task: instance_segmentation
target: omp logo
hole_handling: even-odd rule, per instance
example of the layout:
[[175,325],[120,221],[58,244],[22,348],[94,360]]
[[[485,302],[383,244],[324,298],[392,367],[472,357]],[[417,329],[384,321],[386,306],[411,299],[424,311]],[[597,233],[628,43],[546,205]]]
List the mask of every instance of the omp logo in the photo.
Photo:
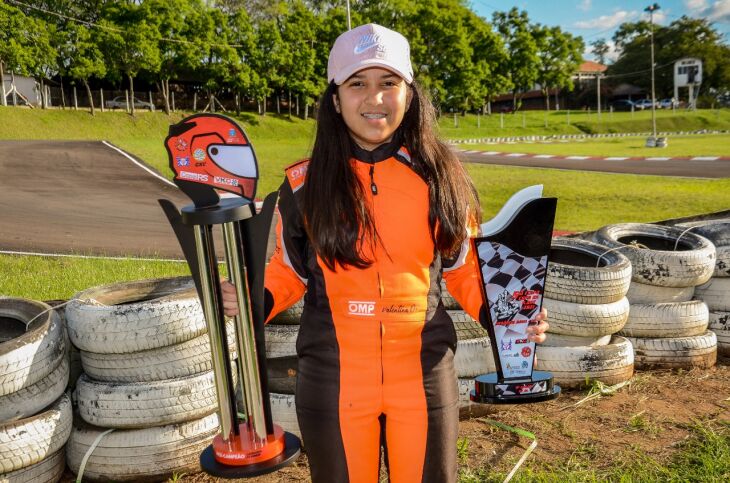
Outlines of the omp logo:
[[375,316],[375,302],[369,301],[348,301],[348,314],[358,316]]
[[358,43],[355,47],[353,51],[356,56],[378,45],[380,41],[378,34],[368,34],[361,37]]
[[295,181],[305,176],[307,172],[308,165],[302,165],[304,166],[299,166],[291,169],[289,172],[292,180]]

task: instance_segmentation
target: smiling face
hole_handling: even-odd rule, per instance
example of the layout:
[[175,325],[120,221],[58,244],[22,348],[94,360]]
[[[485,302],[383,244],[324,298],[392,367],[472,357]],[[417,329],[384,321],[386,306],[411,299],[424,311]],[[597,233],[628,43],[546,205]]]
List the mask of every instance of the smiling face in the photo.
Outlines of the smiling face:
[[340,85],[334,99],[336,108],[341,114],[354,141],[363,149],[372,150],[378,146],[391,140],[395,132],[401,123],[410,100],[411,92],[406,83],[401,77],[385,69],[379,68],[369,68],[357,72]]

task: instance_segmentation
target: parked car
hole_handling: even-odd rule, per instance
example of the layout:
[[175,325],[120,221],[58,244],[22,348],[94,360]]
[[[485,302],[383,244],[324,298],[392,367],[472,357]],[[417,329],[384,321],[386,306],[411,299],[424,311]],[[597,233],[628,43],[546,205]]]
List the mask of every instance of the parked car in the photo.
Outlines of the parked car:
[[634,108],[634,104],[631,100],[621,99],[611,102],[610,107],[615,111],[630,111]]
[[668,98],[657,101],[657,106],[658,108],[667,109],[675,108],[679,107],[679,103],[675,100],[670,98]]
[[642,99],[634,103],[635,109],[642,110],[647,109],[651,109],[652,107],[652,100],[650,99]]
[[[127,102],[125,96],[117,96],[111,100],[105,101],[105,107],[110,109],[117,108],[126,108]],[[152,105],[148,102],[146,102],[136,98],[134,98],[134,108],[151,109]]]

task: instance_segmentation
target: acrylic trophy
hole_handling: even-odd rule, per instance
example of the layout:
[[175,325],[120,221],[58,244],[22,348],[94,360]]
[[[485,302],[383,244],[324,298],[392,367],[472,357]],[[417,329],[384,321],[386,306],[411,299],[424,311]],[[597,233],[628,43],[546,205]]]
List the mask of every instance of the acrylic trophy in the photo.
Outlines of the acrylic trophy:
[[482,236],[472,239],[472,246],[478,258],[478,268],[485,307],[480,322],[488,330],[497,372],[476,376],[474,389],[470,394],[470,399],[475,402],[497,404],[514,404],[544,401],[556,398],[560,392],[560,387],[554,384],[552,374],[533,370],[535,343],[528,340],[527,327],[536,323],[535,317],[540,313],[557,200],[553,198],[542,198],[542,185],[524,188],[510,199],[495,218],[482,225]]
[[[301,443],[297,437],[273,423],[270,407],[265,354],[264,327],[264,278],[266,246],[277,193],[267,196],[260,211],[256,210],[254,199],[258,177],[258,165],[254,151],[244,131],[231,119],[218,115],[204,114],[191,116],[170,127],[165,143],[175,183],[194,202],[179,211],[169,200],[159,201],[179,241],[195,282],[208,328],[221,431],[200,457],[201,467],[211,475],[226,478],[247,478],[269,473],[292,463],[299,456]],[[215,226],[221,227],[228,275],[237,292],[239,315],[234,318],[237,361],[235,368],[231,367],[221,295],[221,283],[213,236]],[[237,371],[240,389],[234,384],[233,370]],[[219,197],[219,190],[234,194],[223,198]],[[238,403],[236,394],[240,390],[242,403]]]

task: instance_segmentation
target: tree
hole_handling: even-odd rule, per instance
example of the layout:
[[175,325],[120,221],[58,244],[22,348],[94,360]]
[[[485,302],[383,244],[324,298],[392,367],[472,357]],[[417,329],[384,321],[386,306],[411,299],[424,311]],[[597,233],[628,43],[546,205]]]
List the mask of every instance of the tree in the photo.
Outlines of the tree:
[[592,53],[596,58],[598,62],[602,64],[606,64],[606,57],[610,50],[610,48],[605,39],[600,38],[590,43],[592,47]]
[[160,67],[159,32],[155,27],[156,21],[150,15],[150,11],[144,4],[138,5],[132,2],[114,2],[106,4],[99,24],[102,30],[101,41],[108,66],[113,73],[126,75],[129,80],[131,113],[135,115],[134,98],[134,79],[142,69],[154,73],[158,72]]
[[300,1],[294,0],[291,4],[290,10],[281,20],[281,40],[287,47],[282,56],[284,63],[280,66],[282,87],[294,92],[298,97],[302,96],[305,101],[305,109],[304,118],[308,118],[308,107],[310,100],[315,99],[320,89],[322,82],[315,72],[317,50],[314,47],[317,29],[317,20],[312,12]]
[[519,11],[516,7],[507,12],[494,12],[493,17],[494,25],[503,37],[508,55],[506,70],[513,87],[513,109],[517,110],[521,104],[521,93],[531,89],[537,79],[539,60],[537,53],[537,46],[531,31],[527,12]]
[[539,83],[546,102],[546,110],[550,110],[549,95],[549,88],[556,88],[572,90],[573,86],[572,77],[582,62],[582,54],[584,47],[581,37],[574,37],[570,34],[562,31],[559,27],[546,27],[538,24],[532,29],[538,50],[537,56],[539,60],[537,70],[537,82]]
[[92,116],[95,115],[94,101],[88,81],[92,77],[103,78],[106,74],[106,67],[103,55],[98,45],[98,31],[93,31],[80,24],[70,22],[63,31],[64,39],[59,52],[63,69],[67,75],[82,82],[86,89]]

